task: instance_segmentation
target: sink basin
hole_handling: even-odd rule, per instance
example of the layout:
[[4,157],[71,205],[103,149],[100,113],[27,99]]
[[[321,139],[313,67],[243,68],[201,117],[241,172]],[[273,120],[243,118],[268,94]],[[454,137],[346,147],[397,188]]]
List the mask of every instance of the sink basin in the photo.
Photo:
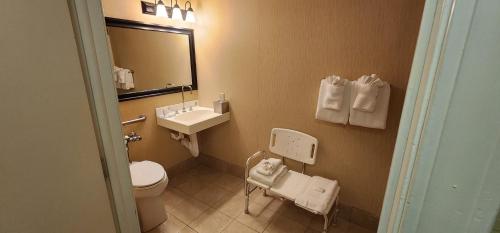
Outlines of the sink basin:
[[209,128],[230,120],[230,113],[219,114],[214,112],[212,108],[197,106],[195,101],[185,102],[187,112],[182,112],[182,105],[174,105],[162,107],[156,109],[157,123],[160,126],[176,131],[189,135],[194,134],[205,129]]

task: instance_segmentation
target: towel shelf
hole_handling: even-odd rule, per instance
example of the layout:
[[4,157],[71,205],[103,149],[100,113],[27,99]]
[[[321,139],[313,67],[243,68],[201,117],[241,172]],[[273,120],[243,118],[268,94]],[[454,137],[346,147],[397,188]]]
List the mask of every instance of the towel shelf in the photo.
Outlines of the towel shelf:
[[139,122],[145,121],[148,118],[144,115],[139,115],[138,118],[137,118],[130,120],[121,122],[122,125],[124,126],[132,124]]

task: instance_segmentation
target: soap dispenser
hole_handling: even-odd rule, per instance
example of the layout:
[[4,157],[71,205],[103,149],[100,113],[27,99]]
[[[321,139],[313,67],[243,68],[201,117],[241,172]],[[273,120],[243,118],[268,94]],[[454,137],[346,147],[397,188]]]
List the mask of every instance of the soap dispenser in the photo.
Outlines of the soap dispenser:
[[225,101],[225,95],[224,93],[220,93],[219,96],[219,100],[213,102],[214,110],[215,113],[223,114],[229,112],[229,103],[226,99]]

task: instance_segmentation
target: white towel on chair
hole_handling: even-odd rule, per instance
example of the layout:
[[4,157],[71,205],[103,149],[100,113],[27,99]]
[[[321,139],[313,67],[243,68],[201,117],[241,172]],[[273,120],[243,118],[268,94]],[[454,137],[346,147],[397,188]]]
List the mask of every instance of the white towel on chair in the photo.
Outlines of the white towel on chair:
[[356,97],[359,90],[360,85],[358,83],[359,79],[358,81],[351,81],[351,103],[349,119],[349,124],[354,125],[361,126],[370,128],[385,129],[388,112],[390,95],[390,85],[386,82],[382,81],[384,85],[378,89],[376,104],[373,112],[369,112],[357,110],[353,108],[353,106]]
[[270,158],[268,159],[262,159],[256,167],[256,171],[261,174],[263,175],[267,175],[267,176],[271,175],[278,169],[280,165],[282,165],[282,159]]
[[320,213],[328,213],[330,207],[332,202],[336,197],[337,189],[340,188],[336,180],[332,180],[317,176],[313,176],[310,180],[308,184],[302,192],[300,192],[295,200],[295,204],[310,210]]
[[284,174],[288,171],[287,166],[285,165],[280,165],[272,175],[263,175],[258,172],[257,171],[257,166],[259,165],[255,165],[249,172],[249,177],[255,181],[263,184],[270,187]]
[[[349,116],[350,96],[350,82],[346,80],[341,78],[329,77],[321,80],[318,99],[316,114],[316,119],[330,122],[335,123],[347,124]],[[342,98],[340,101],[340,94],[342,94]],[[334,80],[337,85],[334,85]],[[345,85],[340,86],[341,83]],[[336,93],[331,93],[334,91]]]

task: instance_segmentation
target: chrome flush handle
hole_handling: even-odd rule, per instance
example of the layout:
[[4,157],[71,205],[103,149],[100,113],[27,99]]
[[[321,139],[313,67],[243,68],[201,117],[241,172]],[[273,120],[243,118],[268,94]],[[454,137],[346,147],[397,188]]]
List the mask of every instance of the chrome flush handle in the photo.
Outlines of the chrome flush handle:
[[142,140],[142,137],[139,135],[132,131],[133,132],[131,132],[127,135],[124,136],[124,141],[125,139],[126,143],[139,141]]

